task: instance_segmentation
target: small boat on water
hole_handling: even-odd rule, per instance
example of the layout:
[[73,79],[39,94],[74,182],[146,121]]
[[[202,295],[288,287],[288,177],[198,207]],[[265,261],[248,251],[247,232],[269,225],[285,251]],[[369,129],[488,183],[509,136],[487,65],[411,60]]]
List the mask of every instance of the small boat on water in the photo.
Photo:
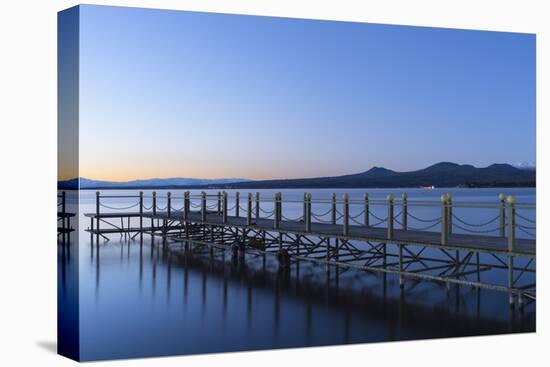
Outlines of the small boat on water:
[[420,188],[425,189],[435,189],[435,186],[431,185],[432,186],[420,186]]

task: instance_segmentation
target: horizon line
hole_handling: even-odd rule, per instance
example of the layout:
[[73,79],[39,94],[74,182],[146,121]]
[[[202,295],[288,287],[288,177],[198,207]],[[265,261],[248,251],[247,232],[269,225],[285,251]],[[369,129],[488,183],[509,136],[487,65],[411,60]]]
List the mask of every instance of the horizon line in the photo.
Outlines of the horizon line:
[[536,164],[533,163],[532,165],[528,162],[523,162],[514,164],[508,163],[493,163],[486,166],[476,166],[472,164],[464,163],[462,164],[449,161],[441,161],[421,168],[403,171],[397,171],[384,167],[375,165],[364,171],[348,173],[330,175],[306,177],[288,177],[284,178],[278,177],[256,179],[258,178],[232,177],[216,177],[212,178],[198,177],[174,176],[164,177],[156,177],[134,178],[126,180],[119,180],[97,179],[80,176],[56,181],[61,182],[65,182],[75,180],[87,180],[99,182],[122,183],[126,183],[134,181],[157,180],[183,179],[202,180],[214,181],[219,180],[237,180],[233,182],[246,181],[257,181],[280,180],[307,179],[326,177],[335,177],[363,173],[375,169],[385,169],[393,172],[400,173],[412,172],[428,168],[440,164],[453,164],[459,166],[471,166],[475,168],[487,168],[494,165],[508,165],[518,169],[522,167],[536,169]]

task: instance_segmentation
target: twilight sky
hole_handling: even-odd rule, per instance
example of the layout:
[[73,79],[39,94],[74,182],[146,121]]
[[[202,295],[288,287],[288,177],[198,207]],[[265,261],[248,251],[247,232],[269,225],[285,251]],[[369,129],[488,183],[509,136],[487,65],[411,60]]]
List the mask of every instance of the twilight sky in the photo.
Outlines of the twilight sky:
[[443,160],[484,166],[495,163],[535,162],[535,35],[306,20],[94,6],[80,6],[80,177],[120,181],[139,178],[164,177],[241,177],[259,179],[322,176],[361,172],[375,165],[397,170],[415,170]]

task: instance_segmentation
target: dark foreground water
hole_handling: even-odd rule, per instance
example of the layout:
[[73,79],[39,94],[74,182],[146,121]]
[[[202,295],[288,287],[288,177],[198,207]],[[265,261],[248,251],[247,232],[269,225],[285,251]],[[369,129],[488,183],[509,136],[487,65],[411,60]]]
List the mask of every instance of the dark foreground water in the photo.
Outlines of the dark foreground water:
[[[288,272],[279,272],[274,258],[267,257],[266,261],[248,255],[244,261],[232,259],[229,253],[188,253],[178,245],[163,246],[162,242],[145,235],[143,241],[127,241],[114,235],[109,242],[91,246],[89,235],[84,230],[89,223],[81,217],[79,245],[59,246],[59,282],[58,293],[61,309],[69,310],[77,301],[78,316],[68,312],[63,317],[79,320],[80,359],[86,360],[234,351],[463,336],[535,331],[535,304],[531,303],[522,310],[508,308],[508,294],[462,286],[447,286],[431,282],[407,282],[405,291],[401,292],[396,277],[351,270],[338,273],[333,269],[327,274],[323,267],[306,262],[294,263]],[[81,198],[81,212],[92,212],[93,192],[84,192]],[[527,202],[534,201],[534,190],[521,193]],[[477,198],[493,197],[495,193],[479,190]],[[476,197],[468,190],[469,200]]]

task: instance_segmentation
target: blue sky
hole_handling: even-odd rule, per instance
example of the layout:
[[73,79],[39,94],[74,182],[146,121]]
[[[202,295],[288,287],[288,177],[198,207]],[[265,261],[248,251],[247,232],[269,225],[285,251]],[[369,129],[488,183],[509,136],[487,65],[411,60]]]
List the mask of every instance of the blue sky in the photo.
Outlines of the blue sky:
[[243,177],[250,178],[309,177],[361,172],[375,165],[398,170],[415,170],[443,160],[484,166],[497,162],[535,162],[535,35],[263,17],[93,6],[82,6],[80,16],[80,176],[97,179],[120,180],[154,177]]

